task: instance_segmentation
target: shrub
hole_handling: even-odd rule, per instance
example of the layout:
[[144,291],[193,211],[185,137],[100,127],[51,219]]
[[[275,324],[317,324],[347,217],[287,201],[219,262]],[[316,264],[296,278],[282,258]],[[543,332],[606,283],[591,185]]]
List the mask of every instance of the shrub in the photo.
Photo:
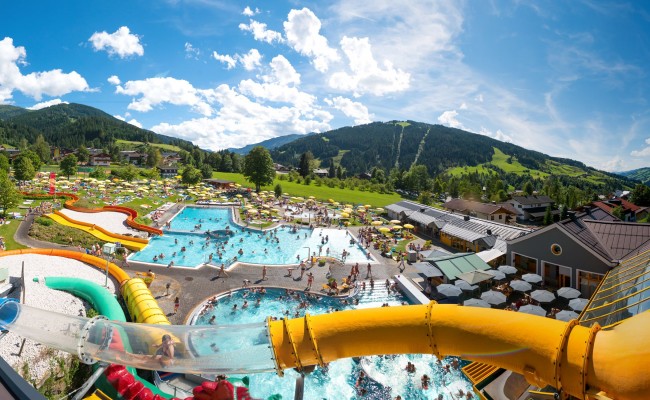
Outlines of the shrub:
[[49,226],[53,225],[54,221],[49,218],[45,217],[39,217],[34,221],[37,223],[44,226]]

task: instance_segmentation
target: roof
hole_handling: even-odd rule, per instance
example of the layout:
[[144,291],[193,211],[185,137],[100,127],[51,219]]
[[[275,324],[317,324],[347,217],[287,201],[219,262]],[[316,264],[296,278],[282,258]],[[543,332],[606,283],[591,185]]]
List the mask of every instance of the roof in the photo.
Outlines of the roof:
[[486,263],[491,261],[504,255],[506,251],[503,251],[497,248],[493,248],[488,250],[487,250],[477,253],[477,256],[482,259]]
[[600,211],[595,213],[593,209],[590,213],[582,213],[572,218],[566,219],[557,223],[557,225],[581,242],[588,248],[589,248],[605,259],[610,261],[614,259],[606,247],[602,245],[598,239],[587,227],[584,221],[589,220],[616,220],[616,218],[605,212],[599,209],[596,210]]
[[517,214],[510,209],[507,209],[499,205],[478,202],[461,199],[453,199],[443,204],[443,206],[447,209],[453,210],[461,212],[475,212],[489,215],[500,212],[510,214]]
[[650,224],[604,221],[584,220],[585,225],[602,246],[607,249],[608,253],[612,256],[613,260],[621,260],[650,241]]
[[483,233],[476,232],[472,230],[467,229],[463,227],[447,223],[441,230],[443,233],[469,242],[473,242],[485,236]]
[[443,273],[436,267],[430,263],[428,262],[422,262],[414,264],[415,268],[418,270],[428,278],[433,277],[442,277]]
[[551,203],[555,202],[549,197],[544,195],[539,196],[535,195],[531,195],[529,196],[514,196],[512,200],[517,202],[523,205],[530,205],[542,203]]
[[600,208],[610,213],[612,212],[613,208],[619,206],[625,211],[630,211],[635,213],[643,207],[641,207],[636,205],[624,199],[620,198],[615,199],[593,202],[592,205],[596,207]]
[[442,271],[446,278],[450,280],[456,280],[461,274],[477,270],[485,270],[490,269],[490,266],[482,260],[474,253],[458,253],[445,256],[429,258],[425,259]]

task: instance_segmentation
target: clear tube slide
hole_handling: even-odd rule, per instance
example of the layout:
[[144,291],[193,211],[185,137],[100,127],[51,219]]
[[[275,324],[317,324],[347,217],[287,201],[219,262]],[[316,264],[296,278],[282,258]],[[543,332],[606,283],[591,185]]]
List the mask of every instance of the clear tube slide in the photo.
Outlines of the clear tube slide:
[[[108,320],[104,317],[87,318],[56,313],[12,302],[0,305],[0,327],[54,348],[78,355],[85,362],[90,364],[99,361],[133,366],[137,368],[175,372],[214,374],[252,373],[274,371],[275,366],[266,323],[261,323],[231,326],[172,326],[128,323]],[[125,351],[122,345],[127,337],[133,351]]]

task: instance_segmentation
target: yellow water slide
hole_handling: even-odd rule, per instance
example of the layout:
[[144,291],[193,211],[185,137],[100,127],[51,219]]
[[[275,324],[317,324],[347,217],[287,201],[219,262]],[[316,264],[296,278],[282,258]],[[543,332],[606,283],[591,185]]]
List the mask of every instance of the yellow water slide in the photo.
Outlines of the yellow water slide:
[[75,220],[58,211],[52,214],[47,214],[48,217],[60,224],[82,230],[92,235],[105,242],[120,242],[122,246],[138,251],[145,247],[148,243],[148,240],[144,239],[122,235],[110,232],[98,226],[84,222]]

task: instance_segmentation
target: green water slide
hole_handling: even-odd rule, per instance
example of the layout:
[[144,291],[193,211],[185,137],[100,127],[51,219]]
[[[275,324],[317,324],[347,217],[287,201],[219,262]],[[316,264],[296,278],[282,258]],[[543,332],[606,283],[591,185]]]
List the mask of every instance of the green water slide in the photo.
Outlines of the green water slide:
[[[46,277],[45,282],[46,286],[52,289],[68,292],[90,303],[94,309],[111,320],[125,322],[126,320],[124,312],[114,295],[109,292],[106,288],[93,282],[84,279],[64,277]],[[95,384],[97,387],[112,398],[120,398],[114,388],[106,379],[105,375],[102,375]],[[126,369],[147,388],[149,388],[152,392],[166,398],[172,397],[151,383],[138,377],[135,368],[130,367]],[[131,346],[128,340],[128,335],[121,335],[125,351],[131,351]]]

